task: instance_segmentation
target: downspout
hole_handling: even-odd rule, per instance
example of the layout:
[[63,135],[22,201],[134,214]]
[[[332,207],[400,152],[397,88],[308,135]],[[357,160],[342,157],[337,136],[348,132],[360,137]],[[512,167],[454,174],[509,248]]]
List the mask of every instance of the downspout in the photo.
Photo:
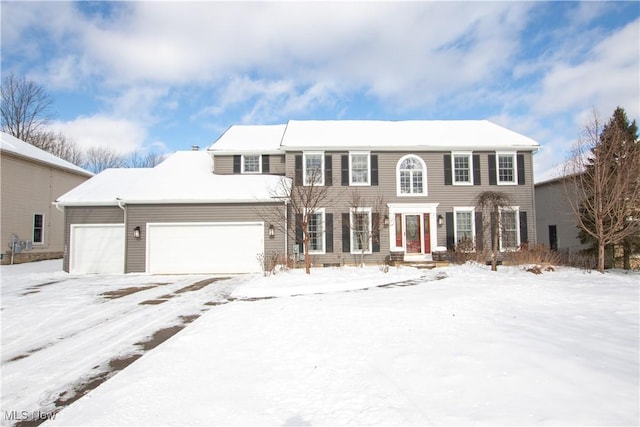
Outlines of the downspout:
[[125,242],[124,240],[125,248],[125,253],[123,270],[126,274],[127,270],[127,265],[128,243],[128,227],[126,207],[125,203],[119,198],[116,198],[117,203],[119,208],[123,210],[124,211],[123,218],[124,216],[125,234]]
[[284,205],[284,217],[285,225],[284,223],[285,237],[285,241],[284,246],[285,252],[285,256],[287,260],[287,264],[289,262],[288,259],[289,256],[288,251],[288,238],[289,234],[288,225],[288,202],[286,198],[283,203]]

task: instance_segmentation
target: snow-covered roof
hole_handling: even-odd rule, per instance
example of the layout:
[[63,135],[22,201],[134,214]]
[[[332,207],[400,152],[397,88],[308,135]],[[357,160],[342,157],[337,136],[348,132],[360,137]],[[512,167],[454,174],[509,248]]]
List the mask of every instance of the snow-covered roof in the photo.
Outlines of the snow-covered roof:
[[279,152],[281,141],[287,125],[281,124],[279,125],[238,125],[232,126],[222,135],[214,143],[209,149],[211,151],[224,151],[225,153],[234,152],[240,153],[247,152],[256,152],[257,149],[262,153]]
[[58,198],[57,203],[68,206],[105,205],[115,205],[119,203],[197,203],[254,202],[274,201],[274,193],[282,189],[281,180],[290,185],[289,178],[269,175],[218,175],[212,173],[212,156],[206,151],[182,151],[174,154],[154,168],[128,169],[108,169]]
[[9,152],[21,157],[37,161],[58,168],[74,172],[87,176],[92,176],[92,173],[80,167],[38,148],[11,135],[4,132],[0,132],[0,151],[5,152]]
[[396,121],[361,120],[341,120],[305,121],[291,120],[285,125],[271,126],[232,126],[209,150],[228,152],[262,152],[277,149],[276,142],[279,142],[280,152],[297,150],[359,149],[392,150],[415,149],[424,150],[525,150],[536,151],[540,145],[532,139],[486,120],[418,120]]

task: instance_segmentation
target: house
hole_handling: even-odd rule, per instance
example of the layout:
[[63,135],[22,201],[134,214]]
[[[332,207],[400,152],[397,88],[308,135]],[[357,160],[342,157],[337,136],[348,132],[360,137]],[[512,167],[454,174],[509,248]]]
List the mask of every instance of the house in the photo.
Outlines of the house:
[[564,179],[560,178],[550,178],[534,184],[536,203],[536,218],[537,242],[544,245],[553,250],[566,252],[572,254],[587,248],[588,246],[581,243],[578,235],[579,231],[576,218],[569,199],[571,193],[565,189]]
[[64,215],[51,204],[55,199],[90,178],[93,174],[85,170],[6,133],[2,132],[0,137],[1,204],[0,217],[0,256],[2,264],[19,263],[38,260],[62,258],[64,249],[63,238]]
[[[311,262],[315,265],[356,264],[362,256],[366,263],[383,263],[391,253],[400,253],[408,260],[431,260],[434,252],[453,248],[461,242],[480,243],[482,215],[475,210],[475,196],[485,190],[506,192],[513,201],[512,209],[502,211],[501,250],[510,251],[536,238],[532,154],[540,147],[535,141],[487,121],[289,121],[284,125],[232,126],[206,151],[178,152],[151,170],[107,170],[56,201],[66,212],[66,241],[70,251],[64,267],[73,273],[102,271],[109,264],[109,271],[164,273],[225,273],[261,271],[260,259],[276,254],[301,256],[299,232],[285,232],[299,225],[287,196],[288,188],[318,187],[326,191],[326,205],[318,206],[311,215],[309,225]],[[282,215],[264,215],[268,211],[279,211]],[[355,194],[360,199],[357,207],[353,202]]]

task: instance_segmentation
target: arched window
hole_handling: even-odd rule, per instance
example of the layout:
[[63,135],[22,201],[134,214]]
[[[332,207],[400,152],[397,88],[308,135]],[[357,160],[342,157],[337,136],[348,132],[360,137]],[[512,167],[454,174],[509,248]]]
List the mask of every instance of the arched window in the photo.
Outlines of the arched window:
[[420,157],[413,155],[407,155],[400,159],[397,166],[397,194],[400,196],[405,196],[418,195],[423,196],[427,194],[426,170],[426,166],[424,162]]

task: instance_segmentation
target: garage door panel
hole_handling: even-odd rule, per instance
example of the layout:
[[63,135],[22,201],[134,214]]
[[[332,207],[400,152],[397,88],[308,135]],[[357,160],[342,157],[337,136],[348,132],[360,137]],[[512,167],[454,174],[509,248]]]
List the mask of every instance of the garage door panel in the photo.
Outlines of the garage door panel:
[[70,274],[79,274],[96,273],[105,274],[119,274],[124,272],[125,246],[125,228],[123,224],[72,224],[70,240]]
[[151,273],[239,273],[260,272],[260,267],[257,258],[257,254],[263,252],[264,240],[264,227],[262,223],[171,223],[167,224],[147,224],[147,271]]

